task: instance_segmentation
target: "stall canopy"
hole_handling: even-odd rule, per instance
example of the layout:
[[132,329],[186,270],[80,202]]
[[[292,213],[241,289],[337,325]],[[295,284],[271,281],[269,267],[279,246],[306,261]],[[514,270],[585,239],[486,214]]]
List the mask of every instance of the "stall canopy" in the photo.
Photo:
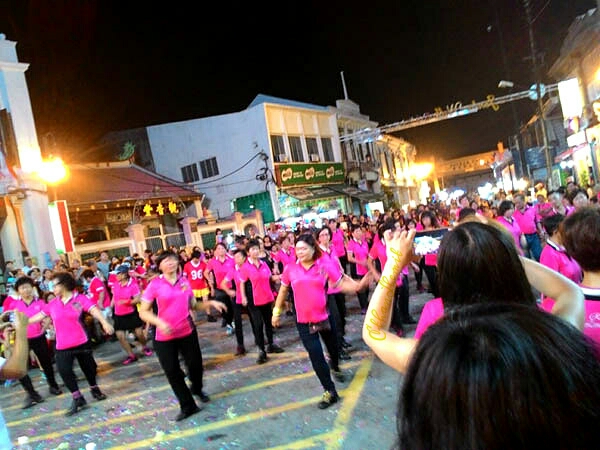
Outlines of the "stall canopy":
[[309,186],[285,189],[284,192],[288,195],[300,201],[325,199],[326,198],[334,198],[342,196],[348,196],[356,198],[364,202],[371,202],[383,199],[384,193],[375,193],[361,190],[353,186],[345,184],[331,184],[333,185],[315,186]]

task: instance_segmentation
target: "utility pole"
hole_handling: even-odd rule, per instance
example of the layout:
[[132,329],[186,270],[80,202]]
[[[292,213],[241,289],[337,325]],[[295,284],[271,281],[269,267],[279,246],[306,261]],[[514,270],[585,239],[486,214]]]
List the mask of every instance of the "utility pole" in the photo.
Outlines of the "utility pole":
[[530,47],[534,78],[536,86],[538,113],[538,117],[540,121],[543,140],[544,152],[546,162],[547,178],[547,182],[546,186],[550,187],[552,179],[552,164],[548,142],[544,111],[543,108],[543,101],[541,93],[541,83],[534,39],[532,14],[531,13],[531,5],[530,0],[523,0],[526,16],[528,26]]

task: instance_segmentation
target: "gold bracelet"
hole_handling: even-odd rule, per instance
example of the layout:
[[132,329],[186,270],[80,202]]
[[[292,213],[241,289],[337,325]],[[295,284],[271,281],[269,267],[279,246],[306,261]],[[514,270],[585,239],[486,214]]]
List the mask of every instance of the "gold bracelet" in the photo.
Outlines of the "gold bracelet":
[[278,317],[281,315],[281,308],[280,308],[276,306],[273,309],[272,314],[273,316]]

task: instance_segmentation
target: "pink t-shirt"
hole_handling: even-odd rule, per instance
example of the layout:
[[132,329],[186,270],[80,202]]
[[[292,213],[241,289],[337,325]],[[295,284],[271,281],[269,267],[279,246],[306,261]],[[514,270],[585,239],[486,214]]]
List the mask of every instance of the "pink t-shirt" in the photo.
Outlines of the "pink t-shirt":
[[84,344],[89,341],[86,331],[83,326],[83,320],[82,315],[84,311],[89,312],[92,308],[97,307],[93,300],[82,294],[75,294],[65,304],[59,296],[55,298],[43,306],[42,311],[45,315],[50,316],[53,322],[56,334],[56,346],[57,350],[69,349]]
[[[321,258],[323,258],[329,263],[339,266],[341,271],[341,264],[337,255],[335,249],[330,247],[329,252],[321,247],[321,251],[322,255]],[[327,294],[336,294],[342,291],[339,287],[335,287],[328,286]]]
[[342,229],[338,228],[333,234],[332,239],[332,244],[338,257],[343,257],[346,253],[344,233]]
[[[368,245],[366,241],[358,242],[354,238],[348,241],[347,248],[348,253],[352,253],[355,260],[362,262],[366,264],[368,258],[369,250]],[[356,275],[365,275],[368,271],[367,267],[360,264],[356,264]]]
[[545,266],[563,275],[578,284],[582,281],[582,271],[578,263],[567,255],[566,251],[550,240],[547,240],[547,245],[544,246],[540,256],[540,263]]
[[110,304],[110,298],[107,291],[105,284],[101,279],[95,276],[91,281],[88,290],[88,295],[97,305],[101,294],[103,291],[104,293],[103,305],[99,305],[102,309],[107,308]]
[[[31,317],[42,311],[46,303],[42,300],[38,298],[33,298],[29,306],[22,298],[16,299],[8,296],[3,305],[3,310],[8,311],[15,310],[24,313],[27,317]],[[43,334],[43,327],[41,322],[34,323],[29,323],[27,329],[27,338],[37,338]]]
[[132,304],[133,298],[140,293],[139,285],[133,278],[129,278],[125,286],[118,282],[112,286],[112,297],[114,305],[114,314],[118,316],[122,316],[136,312],[136,307]]
[[227,275],[225,276],[224,281],[231,286],[231,283],[235,283],[236,293],[236,304],[242,304],[242,298],[240,286],[241,276],[240,270],[236,265],[228,271]]
[[418,340],[431,325],[438,321],[444,314],[444,306],[441,298],[436,298],[427,302],[424,307],[418,322],[414,336]]
[[188,280],[184,276],[180,276],[173,285],[165,279],[163,274],[151,280],[148,286],[142,295],[142,301],[150,303],[156,300],[158,312],[158,317],[167,323],[172,331],[170,335],[163,334],[159,328],[156,329],[156,341],[167,341],[188,336],[193,332],[192,325],[193,323],[189,314],[190,310],[190,304],[193,297],[193,292]]
[[296,312],[298,323],[315,323],[328,319],[327,304],[326,284],[336,285],[339,282],[343,275],[340,267],[332,264],[323,258],[319,258],[306,270],[299,261],[286,266],[281,276],[281,285],[291,287],[294,294]]
[[[592,288],[579,285],[584,295],[585,320],[583,333],[594,341],[598,350],[600,351],[600,288]],[[554,305],[555,301],[549,298],[545,298],[542,303],[542,309],[550,312]]]
[[278,263],[282,262],[284,269],[288,265],[296,262],[295,248],[290,247],[287,252],[285,250],[281,249],[277,252],[273,254],[273,260]]
[[[383,270],[387,261],[387,256],[386,247],[381,240],[377,239],[374,242],[369,252],[369,257],[374,260],[379,259],[381,266],[381,270]],[[401,276],[399,276],[396,283],[397,287],[401,286],[403,281]],[[408,265],[402,269],[402,275],[408,275]]]
[[210,259],[207,264],[208,269],[212,271],[214,275],[215,281],[215,287],[218,288],[231,267],[233,267],[235,264],[234,260],[229,256],[225,256],[223,261],[221,261],[215,257]]
[[533,234],[537,233],[537,229],[536,224],[537,220],[536,215],[537,217],[536,210],[532,207],[526,206],[523,212],[516,208],[513,214],[513,218],[518,224],[521,231],[525,234]]
[[273,302],[274,300],[273,292],[270,285],[270,278],[272,274],[270,269],[264,261],[260,260],[258,267],[252,263],[247,259],[240,269],[240,281],[250,282],[252,287],[252,292],[254,305],[259,306]]
[[513,236],[517,249],[521,255],[523,254],[522,249],[520,243],[520,237],[522,233],[517,221],[513,218],[512,223],[506,220],[503,216],[497,217],[497,221],[501,223]]

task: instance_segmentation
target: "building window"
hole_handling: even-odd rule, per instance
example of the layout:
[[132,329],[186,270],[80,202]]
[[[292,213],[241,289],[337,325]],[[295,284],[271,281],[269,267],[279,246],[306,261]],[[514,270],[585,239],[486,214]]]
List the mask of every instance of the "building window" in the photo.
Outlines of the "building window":
[[307,137],[306,139],[306,143],[308,152],[309,160],[312,162],[316,162],[320,161],[320,157],[318,148],[317,139],[313,137]]
[[289,141],[291,153],[292,162],[305,162],[300,137],[296,136],[289,136]]
[[202,178],[204,179],[208,178],[213,177],[219,174],[218,165],[217,166],[216,156],[202,161],[200,161],[200,166],[202,174]]
[[323,148],[324,161],[334,161],[334,157],[331,138],[321,138],[322,150]]
[[283,136],[277,135],[271,135],[271,142],[272,150],[274,158],[274,162],[279,163],[287,162],[288,158],[286,154],[284,144],[284,140]]
[[195,182],[199,180],[199,176],[196,162],[192,164],[188,165],[181,168],[181,170],[183,182],[188,183]]

